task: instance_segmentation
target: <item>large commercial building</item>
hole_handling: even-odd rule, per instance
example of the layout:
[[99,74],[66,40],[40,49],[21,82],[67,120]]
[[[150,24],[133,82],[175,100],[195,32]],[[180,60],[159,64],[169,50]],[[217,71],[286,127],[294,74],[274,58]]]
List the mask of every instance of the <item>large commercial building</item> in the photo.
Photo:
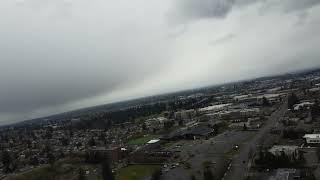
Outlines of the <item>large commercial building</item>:
[[305,134],[303,138],[306,140],[306,143],[311,144],[319,144],[320,142],[320,134]]

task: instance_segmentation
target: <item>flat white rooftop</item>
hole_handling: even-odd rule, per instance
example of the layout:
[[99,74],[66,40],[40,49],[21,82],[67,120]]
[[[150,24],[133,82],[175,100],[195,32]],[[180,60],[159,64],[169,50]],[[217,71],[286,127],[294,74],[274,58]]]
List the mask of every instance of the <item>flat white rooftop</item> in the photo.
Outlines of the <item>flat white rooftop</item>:
[[306,134],[302,137],[305,138],[312,138],[310,139],[320,138],[320,134]]
[[218,110],[225,107],[233,105],[231,104],[218,104],[220,105],[216,105],[205,107],[206,108],[201,108],[200,111],[205,111]]
[[160,141],[160,139],[154,139],[149,141],[148,140],[147,144],[152,144],[156,143]]

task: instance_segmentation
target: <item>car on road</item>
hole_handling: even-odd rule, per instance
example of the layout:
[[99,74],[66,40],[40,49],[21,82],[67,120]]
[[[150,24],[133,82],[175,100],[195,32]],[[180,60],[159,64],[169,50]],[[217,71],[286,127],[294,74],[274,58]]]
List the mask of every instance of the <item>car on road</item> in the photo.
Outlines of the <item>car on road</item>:
[[239,144],[238,146],[237,144],[233,146],[234,151],[235,150],[238,150],[239,148]]

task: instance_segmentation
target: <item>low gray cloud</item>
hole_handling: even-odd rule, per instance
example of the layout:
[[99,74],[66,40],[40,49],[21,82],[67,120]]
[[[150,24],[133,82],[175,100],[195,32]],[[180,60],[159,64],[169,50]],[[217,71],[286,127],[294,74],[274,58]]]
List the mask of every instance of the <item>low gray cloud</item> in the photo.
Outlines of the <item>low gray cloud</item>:
[[185,23],[191,21],[202,19],[213,18],[218,18],[216,19],[224,18],[231,12],[234,7],[242,7],[257,3],[261,3],[261,7],[263,11],[267,11],[271,8],[280,8],[280,10],[286,13],[290,13],[293,12],[307,9],[316,5],[320,3],[320,0],[280,0],[282,1],[274,0],[200,0],[202,1],[194,0],[177,0],[169,14],[170,14],[169,19],[173,18],[172,22],[181,23]]
[[320,2],[319,0],[303,0],[305,1],[297,0],[286,0],[282,3],[284,3],[283,7],[286,12],[301,11],[299,10],[307,9],[319,4]]
[[[135,20],[140,17],[140,12],[134,14],[130,17],[124,16],[115,19],[103,11],[108,10],[112,11],[112,7],[106,7],[98,9],[99,4],[92,5],[87,1],[74,2],[74,7],[63,1],[49,1],[27,0],[14,3],[7,1],[0,2],[0,39],[0,59],[1,64],[0,69],[0,114],[10,114],[17,118],[21,115],[31,115],[35,110],[43,108],[54,107],[105,94],[133,86],[159,72],[166,64],[169,54],[166,49],[170,47],[165,42],[162,31],[154,31],[157,25],[139,25]],[[123,12],[108,12],[114,15],[121,14]],[[66,11],[73,15],[66,18]],[[6,119],[0,117],[0,121],[6,121]],[[83,103],[82,108],[88,105]],[[123,5],[115,3],[119,7]],[[147,18],[145,22],[151,22]],[[94,12],[92,8],[96,8]]]
[[235,0],[203,0],[199,1],[195,0],[177,0],[174,7],[170,13],[169,19],[174,18],[170,21],[182,22],[181,21],[183,22],[191,20],[195,20],[205,18],[221,18],[225,17],[232,8],[235,2]]
[[219,38],[216,39],[210,42],[209,41],[209,45],[213,46],[218,45],[222,43],[225,43],[235,38],[236,36],[237,35],[231,33],[229,34],[228,34]]
[[[163,0],[159,1],[139,0],[132,1],[122,0],[100,1],[78,0],[1,0],[0,8],[0,123],[7,123],[47,115],[79,108],[133,98],[237,80],[305,68],[320,66],[318,49],[320,40],[319,28],[320,20],[318,1],[310,0],[192,0]],[[258,14],[261,10],[264,14]]]

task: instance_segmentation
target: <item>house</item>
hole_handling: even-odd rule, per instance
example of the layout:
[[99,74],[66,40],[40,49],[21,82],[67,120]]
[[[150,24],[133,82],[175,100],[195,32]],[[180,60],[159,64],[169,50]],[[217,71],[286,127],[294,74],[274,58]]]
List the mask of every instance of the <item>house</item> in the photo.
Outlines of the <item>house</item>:
[[166,118],[162,117],[158,117],[156,118],[152,118],[145,121],[145,123],[147,127],[149,130],[158,129],[162,129],[164,126],[165,122],[170,121]]
[[300,180],[301,178],[301,171],[297,169],[278,169],[273,173],[275,174],[268,179],[270,180]]
[[233,105],[229,103],[227,104],[220,104],[214,105],[199,109],[200,112],[206,113],[210,113],[219,111],[225,109],[230,106]]
[[167,160],[173,155],[172,152],[166,151],[162,151],[161,148],[161,144],[162,146],[164,142],[160,140],[156,139],[155,140],[151,140],[144,146],[137,149],[131,153],[130,152],[129,161],[131,163],[140,163],[145,164],[143,163],[149,164],[156,163],[156,164],[165,162]]
[[159,142],[161,140],[159,139],[153,139],[149,141],[148,140],[147,144],[154,144]]
[[215,118],[224,119],[239,119],[244,118],[255,117],[259,115],[260,113],[260,109],[258,108],[251,108],[247,109],[231,109],[214,113],[211,113],[210,116]]
[[213,128],[208,127],[208,125],[197,125],[199,126],[191,127],[191,128],[178,131],[171,133],[160,138],[160,139],[165,140],[170,140],[187,139],[199,139],[203,138],[207,139],[211,136],[214,135],[215,131]]
[[312,93],[319,92],[320,90],[320,88],[318,87],[314,88],[312,88],[308,90],[308,91]]
[[108,159],[112,162],[118,162],[121,158],[121,148],[119,147],[105,148],[107,147],[94,147],[90,149],[89,148],[88,153],[87,151],[88,155],[87,160],[93,162],[100,161],[104,159]]
[[293,157],[298,158],[299,156],[299,148],[298,146],[282,145],[274,145],[271,149],[267,150],[271,153],[276,156],[281,156],[283,152],[286,156]]
[[293,107],[295,111],[303,110],[308,109],[306,110],[310,109],[310,107],[315,103],[309,102],[301,102],[303,103],[295,104]]
[[252,108],[250,109],[244,109],[240,111],[240,116],[244,118],[258,116],[260,112],[260,109],[258,108]]
[[233,97],[233,100],[237,102],[245,102],[253,100],[255,101],[258,99],[256,97],[252,97],[252,94],[249,94],[245,95],[238,95]]
[[200,117],[200,121],[204,122],[207,121],[212,120],[218,118],[218,113],[208,113],[206,114],[205,114]]
[[236,120],[228,126],[230,127],[228,128],[237,129],[243,129],[245,127],[250,128],[251,127],[249,122],[241,122],[240,120]]
[[172,157],[173,153],[169,151],[158,151],[160,150],[150,151],[139,150],[130,154],[129,158],[129,162],[133,164],[137,164],[135,163],[142,164],[160,164],[166,161]]
[[189,120],[189,121],[195,117],[196,115],[196,110],[192,109],[188,110],[184,110],[180,111],[174,113],[174,118],[177,120],[182,120],[186,121]]
[[280,135],[282,131],[282,129],[278,127],[273,127],[270,131],[271,134],[276,134]]
[[185,132],[184,136],[188,139],[198,139],[203,138],[207,139],[211,136],[214,135],[215,132],[213,128],[209,128],[208,126],[199,126],[195,127]]
[[264,98],[265,98],[272,104],[279,102],[287,95],[284,93],[273,93],[271,94],[264,94],[257,97],[259,102],[262,103],[263,99]]
[[319,144],[320,142],[320,134],[305,134],[303,137],[305,140],[307,144]]

